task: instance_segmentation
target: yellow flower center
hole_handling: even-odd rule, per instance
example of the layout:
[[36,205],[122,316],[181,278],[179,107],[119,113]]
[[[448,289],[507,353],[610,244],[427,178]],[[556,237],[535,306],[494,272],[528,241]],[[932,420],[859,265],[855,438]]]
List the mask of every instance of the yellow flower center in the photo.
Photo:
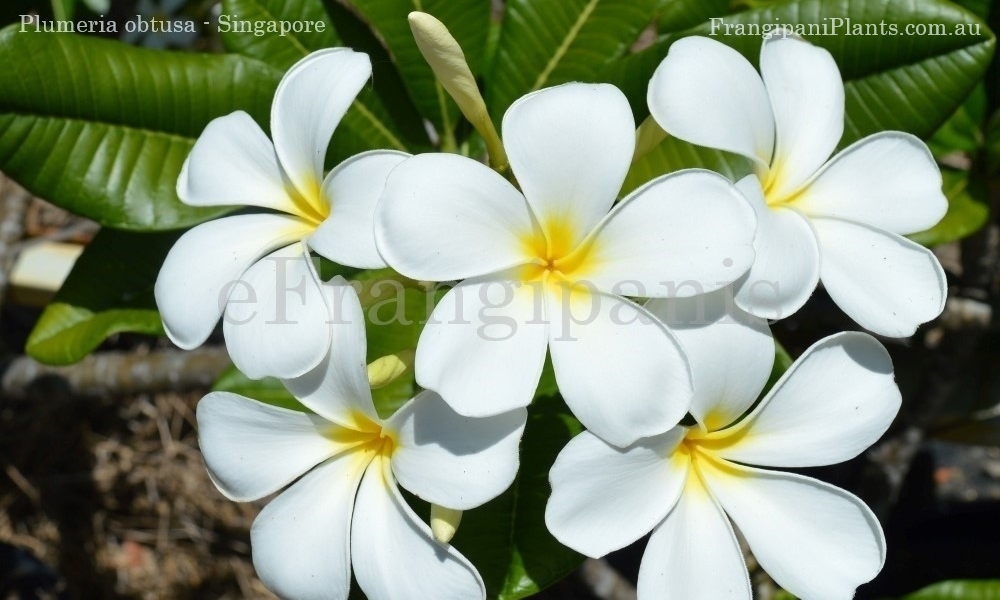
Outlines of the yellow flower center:
[[365,463],[377,457],[390,458],[397,445],[397,434],[360,412],[356,411],[351,414],[352,425],[348,428],[334,423],[326,433],[326,437],[336,444],[341,452],[348,451],[369,455]]
[[294,207],[297,215],[309,222],[316,227],[328,218],[331,212],[332,206],[330,199],[324,197],[321,183],[312,179],[307,190],[301,191],[290,182],[286,182],[286,192]]
[[521,236],[522,247],[531,262],[522,268],[520,279],[525,282],[537,282],[570,287],[582,280],[588,269],[592,253],[590,240],[578,241],[577,229],[567,218],[550,218],[543,227],[536,227],[530,232]]

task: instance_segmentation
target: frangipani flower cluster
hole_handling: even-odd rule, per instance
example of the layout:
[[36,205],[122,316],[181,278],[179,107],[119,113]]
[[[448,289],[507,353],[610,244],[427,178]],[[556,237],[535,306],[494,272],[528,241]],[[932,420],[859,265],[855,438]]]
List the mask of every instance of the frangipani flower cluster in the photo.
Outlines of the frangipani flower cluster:
[[[830,54],[799,39],[768,40],[762,52],[763,82],[746,60],[715,41],[693,38],[677,42],[649,85],[650,110],[663,127],[676,136],[742,154],[755,161],[755,174],[736,183],[706,170],[686,170],[659,177],[617,200],[636,151],[635,123],[625,95],[609,84],[571,83],[530,93],[507,109],[498,137],[456,43],[432,16],[410,18],[421,50],[448,54],[428,61],[486,140],[491,167],[465,156],[372,151],[347,160],[324,177],[326,142],[370,74],[368,58],[344,48],[314,53],[290,69],[277,90],[272,115],[272,142],[241,112],[213,121],[195,146],[177,185],[182,200],[197,205],[240,203],[283,212],[231,216],[196,227],[181,238],[163,268],[155,290],[169,337],[186,348],[203,343],[223,313],[226,344],[236,365],[252,378],[277,376],[309,412],[291,411],[219,391],[207,396],[197,410],[202,446],[213,481],[232,500],[254,500],[285,489],[263,511],[251,530],[255,564],[266,585],[288,598],[346,598],[352,572],[369,599],[486,598],[477,569],[413,513],[396,486],[451,512],[473,509],[503,492],[517,476],[519,442],[546,357],[550,357],[561,397],[587,430],[568,444],[553,466],[546,524],[559,541],[583,553],[598,557],[653,532],[640,575],[639,598],[750,598],[746,569],[729,518],[743,534],[763,567],[784,587],[806,599],[846,598],[878,573],[885,559],[885,541],[875,516],[854,496],[811,478],[758,468],[827,465],[855,456],[882,436],[901,403],[887,352],[866,333],[833,335],[810,348],[756,406],[772,368],[775,346],[764,317],[784,317],[803,305],[820,278],[840,305],[862,325],[887,335],[906,335],[941,311],[945,282],[934,256],[897,235],[928,227],[943,214],[939,175],[922,142],[898,132],[872,136],[827,161],[843,129],[843,87]],[[323,283],[309,259],[310,250],[338,263],[361,268],[390,267],[408,279],[455,283],[435,307],[416,344],[415,381],[425,389],[387,419],[375,412],[366,371],[365,317],[355,291],[342,278]],[[283,306],[284,291],[301,289],[299,302]],[[256,304],[237,294],[237,280],[256,296]],[[763,282],[777,292],[770,299],[756,294]]]

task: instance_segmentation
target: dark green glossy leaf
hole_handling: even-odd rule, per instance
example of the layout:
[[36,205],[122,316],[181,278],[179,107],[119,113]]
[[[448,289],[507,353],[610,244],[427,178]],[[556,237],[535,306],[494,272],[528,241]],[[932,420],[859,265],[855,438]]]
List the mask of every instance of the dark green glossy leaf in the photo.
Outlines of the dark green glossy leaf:
[[122,332],[135,332],[162,336],[163,329],[153,296],[153,285],[166,254],[179,235],[174,233],[140,234],[106,229],[100,231],[77,261],[58,294],[45,309],[27,341],[26,352],[35,359],[47,364],[64,365],[79,361],[100,345],[110,335]]
[[483,67],[490,20],[490,3],[479,0],[353,0],[353,4],[380,35],[393,57],[402,78],[420,113],[434,124],[443,139],[453,134],[459,113],[456,105],[437,81],[431,69],[419,52],[410,29],[407,16],[411,11],[421,11],[432,15],[444,24],[462,48],[473,74],[478,75]]
[[259,380],[252,380],[248,378],[234,366],[228,369],[217,379],[212,388],[213,391],[223,391],[238,394],[268,404],[280,407],[303,412],[310,411],[296,399],[285,389],[280,380],[270,377]]
[[264,124],[279,73],[264,64],[244,57],[151,51],[93,37],[70,34],[19,32],[16,26],[0,31],[0,116],[0,168],[31,191],[68,210],[115,228],[143,230],[177,229],[226,212],[225,208],[192,208],[180,203],[175,191],[177,176],[195,138],[212,118],[242,109]]
[[[241,20],[265,23],[302,21],[323,22],[323,32],[281,34],[264,30],[259,37],[254,33],[231,31],[221,33],[228,50],[267,62],[282,72],[313,51],[341,45],[341,41],[320,0],[294,0],[290,2],[275,0],[225,0],[220,22],[234,23]],[[408,146],[399,138],[395,125],[373,91],[367,87],[361,91],[337,128],[331,142],[330,159],[334,164],[345,158],[367,150],[385,148],[406,150]]]
[[[266,62],[283,72],[311,51],[340,45],[340,40],[322,5],[319,0],[224,0],[222,4],[223,10],[219,20],[220,36],[227,50]],[[309,31],[293,32],[282,35],[264,30],[258,36],[253,29],[257,27],[266,28],[267,24],[282,22],[310,23]],[[321,23],[322,31],[316,24]]]
[[[847,116],[843,145],[880,130],[903,130],[922,137],[930,134],[954,112],[981,79],[994,52],[995,40],[992,33],[978,17],[945,0],[926,0],[916,3],[905,0],[890,0],[874,3],[863,0],[794,0],[725,16],[721,21],[710,21],[679,34],[667,35],[649,48],[607,67],[601,77],[619,85],[630,99],[637,118],[644,118],[648,111],[644,104],[648,80],[674,40],[686,35],[708,35],[735,48],[756,64],[759,54],[763,28],[781,25],[802,25],[801,34],[811,42],[829,50],[836,60],[845,81]],[[814,35],[839,23],[841,34],[848,25],[852,27],[885,27],[885,32],[896,31],[898,35]],[[908,33],[907,26],[918,28],[941,27],[946,35]]]
[[499,497],[477,509],[466,512],[452,544],[477,566],[486,584],[489,597],[501,600],[515,600],[529,596],[564,577],[579,565],[584,557],[560,544],[548,531],[544,522],[544,510],[550,491],[548,472],[558,453],[572,437],[581,431],[581,425],[570,415],[560,397],[538,398],[529,408],[529,418],[521,447],[521,466],[517,478],[511,488]]
[[571,81],[597,81],[601,68],[625,54],[643,29],[653,21],[659,3],[655,0],[561,0],[557,1],[507,0],[497,52],[488,81],[487,102],[493,118],[498,121],[513,101],[526,93],[546,87]]
[[631,166],[621,192],[624,195],[654,178],[661,175],[688,168],[703,168],[718,172],[735,182],[744,176],[752,173],[752,168],[748,160],[737,155],[694,145],[669,135],[663,142],[638,160]]
[[968,172],[946,169],[942,171],[944,182],[943,188],[949,202],[948,211],[942,220],[931,229],[907,236],[912,240],[929,247],[961,239],[977,231],[987,221],[989,214],[988,206],[984,201],[985,191],[980,184],[970,181],[970,176]]
[[940,159],[959,152],[971,155],[978,151],[984,141],[983,127],[985,118],[986,100],[985,88],[981,85],[977,85],[973,92],[959,108],[933,135],[927,142],[934,155]]

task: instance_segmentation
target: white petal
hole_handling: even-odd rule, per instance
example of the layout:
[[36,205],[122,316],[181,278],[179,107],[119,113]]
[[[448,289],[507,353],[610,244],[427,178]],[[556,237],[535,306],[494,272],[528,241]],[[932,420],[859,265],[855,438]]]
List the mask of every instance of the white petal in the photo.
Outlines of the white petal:
[[302,220],[280,215],[258,214],[227,217],[199,225],[184,234],[170,250],[158,275],[154,290],[157,305],[168,337],[181,348],[190,349],[201,345],[213,331],[226,306],[227,300],[233,293],[237,299],[245,298],[245,291],[234,285],[248,267],[264,255],[308,235],[308,227]]
[[455,600],[485,599],[485,587],[475,567],[452,547],[434,540],[430,528],[417,517],[399,494],[385,460],[379,458],[368,468],[358,494],[351,542],[355,575],[359,585],[368,598],[383,600],[410,600],[416,598]]
[[820,258],[819,243],[809,220],[794,210],[780,207],[770,208],[765,203],[759,180],[754,176],[748,176],[736,184],[751,202],[757,213],[757,230],[754,242],[756,257],[752,268],[736,285],[736,303],[744,310],[761,318],[778,319],[788,317],[802,307],[816,288],[820,272]]
[[447,154],[423,154],[408,159],[394,169],[388,178],[383,196],[376,210],[375,231],[378,250],[389,265],[406,276],[421,280],[444,281],[481,275],[524,263],[529,259],[522,239],[534,235],[535,228],[529,208],[523,197],[506,179],[488,167],[468,158]]
[[599,557],[632,543],[653,529],[669,512],[683,489],[690,463],[685,455],[674,452],[686,432],[683,428],[675,428],[664,434],[644,439],[625,449],[613,447],[586,430],[574,438],[560,452],[549,474],[552,491],[546,506],[545,521],[550,532],[563,544],[591,557]]
[[833,464],[853,458],[879,439],[888,428],[900,407],[901,395],[894,381],[891,359],[881,344],[867,334],[853,332],[834,335],[817,342],[800,357],[748,417],[726,434],[731,443],[718,451],[719,455],[738,462],[764,466],[787,467],[806,467]]
[[617,196],[630,165],[635,145],[635,124],[627,99],[616,87],[606,84],[571,83],[534,92],[516,101],[505,114],[502,122],[503,140],[513,172],[532,209],[552,243],[553,236],[569,238],[560,242],[571,249],[605,216]]
[[274,252],[251,266],[241,277],[241,293],[246,300],[241,302],[230,301],[226,308],[223,330],[228,351],[236,367],[251,379],[273,376],[286,379],[301,376],[315,367],[326,355],[330,347],[332,321],[326,301],[303,244],[297,243]]
[[621,447],[631,444],[640,438],[662,433],[675,426],[688,410],[693,391],[689,368],[682,350],[670,332],[645,309],[621,297],[594,292],[576,291],[569,300],[566,294],[550,294],[548,314],[553,315],[549,333],[551,357],[558,386],[567,404],[582,424],[604,440]]
[[318,467],[279,495],[261,511],[250,530],[254,568],[264,584],[282,597],[309,600],[346,600],[349,593],[351,573],[350,539],[355,497],[367,458],[354,453],[346,453]]
[[682,299],[654,299],[646,303],[645,307],[668,326],[682,346],[691,367],[694,389],[690,413],[710,431],[728,426],[737,420],[755,401],[769,378],[773,363],[775,348],[772,336],[765,320],[749,315],[735,306],[731,287],[710,294]]
[[346,160],[339,165],[327,176],[323,186],[323,195],[332,205],[331,214],[317,229],[309,239],[309,245],[318,253],[328,259],[343,265],[364,269],[381,268],[386,266],[375,245],[374,228],[375,207],[383,192],[389,172],[409,156],[405,153],[385,150],[377,150],[360,154]]
[[454,509],[465,510],[477,507],[499,495],[511,485],[518,470],[518,451],[527,416],[526,409],[518,409],[492,417],[472,418],[459,416],[436,393],[424,391],[400,408],[385,424],[394,435],[395,448],[391,458],[392,469],[401,486],[430,503]]
[[282,79],[276,91],[271,114],[271,126],[275,149],[286,175],[302,196],[315,205],[319,197],[323,177],[325,157],[333,132],[371,75],[371,65],[368,55],[344,48],[328,48],[310,54],[292,66]]
[[703,37],[686,37],[672,44],[666,57],[657,68],[649,84],[647,100],[651,114],[660,126],[670,134],[695,144],[729,151],[752,159],[762,168],[766,169],[771,160],[775,134],[774,120],[769,99],[762,80],[752,65],[738,52],[719,42]]
[[184,203],[194,206],[249,205],[269,208],[303,217],[302,212],[287,192],[281,169],[271,141],[252,118],[241,110],[228,115],[214,119],[208,124],[197,140],[182,169],[177,186],[178,195]]
[[794,36],[773,36],[764,40],[760,58],[761,75],[769,96],[775,119],[775,148],[770,175],[771,183],[767,191],[769,198],[780,199],[794,192],[824,164],[839,143],[844,127],[844,86],[838,67],[829,52]]
[[794,206],[812,217],[831,217],[854,221],[902,235],[925,230],[935,225],[947,212],[948,202],[942,191],[942,177],[933,157],[924,143],[914,136],[900,132],[883,132],[862,139],[836,155],[794,200]]
[[709,488],[745,538],[760,565],[780,586],[798,597],[813,600],[849,600],[860,584],[870,581],[883,568],[886,552],[885,539],[877,519],[858,498],[836,487],[799,475],[755,469],[730,463],[700,460],[698,464]]
[[654,530],[645,549],[639,570],[637,592],[641,598],[675,598],[689,600],[751,600],[753,596],[746,564],[729,520],[705,487],[696,473],[692,472],[678,501],[663,523]]
[[339,449],[335,443],[324,435],[331,425],[319,416],[268,405],[229,392],[211,392],[198,403],[197,414],[200,447],[213,480],[224,495],[233,500],[244,501],[255,500],[277,491],[311,468],[335,454]]
[[[356,291],[339,276],[324,286],[324,291],[328,292],[334,326],[331,330],[331,343],[326,357],[313,369],[300,377],[282,380],[283,385],[307,407],[327,419],[352,429],[362,431],[370,429],[372,424],[379,424],[380,420],[375,410],[367,375],[366,360],[367,343],[364,316]],[[358,415],[366,417],[368,422],[362,422]]]
[[471,281],[461,283],[447,293],[435,307],[419,338],[415,361],[416,382],[421,386],[438,392],[453,409],[466,416],[477,417],[497,414],[528,405],[533,397],[543,367],[547,343],[547,326],[544,320],[542,301],[531,285],[505,280]]
[[601,225],[591,242],[591,249],[580,277],[587,279],[599,289],[610,292],[625,282],[639,286],[637,296],[654,297],[688,296],[713,291],[729,284],[743,275],[754,261],[753,242],[756,219],[752,208],[740,192],[722,175],[702,170],[685,170],[656,179],[638,190],[621,202]]
[[812,221],[819,238],[822,253],[821,280],[830,296],[844,312],[862,326],[876,333],[891,337],[906,337],[912,335],[918,326],[937,317],[943,309],[947,293],[946,277],[940,263],[931,251],[898,235],[856,223],[826,218]]

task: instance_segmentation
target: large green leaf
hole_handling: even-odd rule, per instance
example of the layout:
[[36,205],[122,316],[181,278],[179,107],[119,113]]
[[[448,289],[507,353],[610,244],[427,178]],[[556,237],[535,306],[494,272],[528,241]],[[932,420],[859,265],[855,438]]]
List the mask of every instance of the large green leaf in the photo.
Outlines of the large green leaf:
[[912,240],[929,247],[961,239],[977,231],[987,221],[989,214],[988,206],[985,202],[985,189],[974,180],[970,180],[970,173],[945,168],[942,172],[944,181],[943,188],[949,202],[948,211],[941,221],[930,229],[907,236]]
[[[276,0],[225,0],[221,19],[228,20],[230,31],[222,31],[223,42],[230,51],[266,62],[283,72],[313,51],[341,45],[341,41],[320,0],[295,0],[287,2]],[[395,125],[373,90],[365,87],[337,127],[331,142],[330,158],[334,163],[365,150],[388,148],[407,151],[407,146],[400,138]],[[320,32],[282,34],[264,29],[259,36],[255,33],[239,32],[235,23],[242,21],[250,23],[238,26],[254,28],[259,23],[306,21],[324,23],[324,30]]]
[[1000,600],[1000,580],[954,580],[940,582],[903,597],[902,600]]
[[[223,9],[219,19],[219,33],[227,50],[266,62],[283,72],[311,51],[340,45],[340,40],[322,5],[321,0],[224,0],[222,4]],[[293,23],[310,23],[309,31],[293,32],[285,34],[265,31],[267,24],[282,21]],[[255,27],[264,28],[259,35],[254,31]],[[315,23],[322,23],[322,32],[319,28]]]
[[179,171],[196,137],[211,119],[242,108],[264,124],[279,73],[262,63],[242,57],[149,51],[102,39],[71,34],[21,32],[15,25],[0,31],[0,141],[0,168],[34,193],[69,210],[111,227],[140,230],[177,229],[225,212],[225,208],[197,209],[181,204],[174,189]]
[[[922,137],[930,134],[952,114],[981,79],[994,52],[995,38],[979,17],[945,0],[888,0],[876,3],[863,0],[793,0],[722,17],[721,21],[710,21],[678,34],[667,35],[645,50],[608,66],[601,77],[619,85],[629,98],[638,119],[646,116],[645,96],[649,79],[673,41],[688,35],[708,35],[735,48],[756,64],[760,49],[762,26],[803,25],[801,32],[806,39],[829,50],[835,58],[845,81],[847,116],[842,146],[871,133],[883,130],[903,130]],[[848,18],[852,26],[885,26],[888,32],[895,26],[898,35],[814,35],[834,23],[847,23]],[[941,27],[948,35],[908,34],[907,26],[922,28]]]
[[473,74],[478,75],[483,67],[490,20],[490,3],[479,0],[353,0],[352,4],[377,31],[391,53],[409,92],[420,112],[435,125],[443,138],[453,134],[458,115],[458,108],[438,82],[429,66],[419,52],[408,24],[407,15],[414,10],[431,14],[445,25],[462,48]]
[[625,54],[640,32],[653,21],[658,5],[657,0],[561,0],[555,1],[507,0],[497,52],[488,81],[487,100],[493,118],[498,120],[514,100],[531,91],[570,81],[595,81],[604,66]]
[[466,512],[453,544],[477,566],[486,584],[489,597],[501,600],[515,600],[529,596],[564,577],[579,565],[583,557],[562,545],[548,532],[544,522],[544,510],[550,491],[548,472],[558,453],[572,437],[581,431],[581,427],[558,396],[536,398],[529,410],[529,417],[521,447],[521,465],[517,478],[511,488],[499,497],[477,509]]
[[694,145],[669,135],[663,142],[636,161],[630,168],[621,192],[624,195],[654,178],[661,175],[688,168],[704,168],[720,173],[735,182],[743,176],[753,173],[749,160],[737,155]]
[[58,365],[70,364],[82,359],[112,334],[129,331],[162,336],[163,330],[153,295],[153,285],[166,254],[179,236],[176,232],[143,234],[105,229],[100,231],[76,262],[70,274],[55,298],[45,309],[27,341],[26,352],[40,362]]

